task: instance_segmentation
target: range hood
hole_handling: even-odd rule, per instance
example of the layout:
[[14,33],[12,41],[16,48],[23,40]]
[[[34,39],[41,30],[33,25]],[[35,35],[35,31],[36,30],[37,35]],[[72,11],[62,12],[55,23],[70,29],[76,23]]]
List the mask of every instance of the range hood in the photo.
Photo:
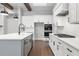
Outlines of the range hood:
[[55,16],[65,16],[69,14],[69,12],[66,8],[66,10],[62,10]]

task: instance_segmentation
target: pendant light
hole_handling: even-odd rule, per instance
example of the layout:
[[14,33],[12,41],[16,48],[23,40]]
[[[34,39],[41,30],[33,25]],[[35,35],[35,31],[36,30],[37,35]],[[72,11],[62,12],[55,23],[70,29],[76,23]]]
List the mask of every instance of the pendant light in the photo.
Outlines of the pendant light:
[[18,20],[18,17],[16,13],[13,18],[16,20]]
[[8,15],[8,13],[5,9],[4,7],[4,10],[1,11],[0,14],[6,16]]

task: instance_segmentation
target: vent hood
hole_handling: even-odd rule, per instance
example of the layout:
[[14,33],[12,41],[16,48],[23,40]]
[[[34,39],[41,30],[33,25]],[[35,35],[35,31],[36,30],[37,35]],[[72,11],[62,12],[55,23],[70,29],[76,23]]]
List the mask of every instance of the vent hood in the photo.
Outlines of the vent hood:
[[56,8],[56,16],[65,16],[69,14],[69,8],[68,10],[69,6],[69,5],[65,3],[63,3],[59,4]]
[[69,14],[69,11],[67,10],[62,10],[55,16],[65,16]]

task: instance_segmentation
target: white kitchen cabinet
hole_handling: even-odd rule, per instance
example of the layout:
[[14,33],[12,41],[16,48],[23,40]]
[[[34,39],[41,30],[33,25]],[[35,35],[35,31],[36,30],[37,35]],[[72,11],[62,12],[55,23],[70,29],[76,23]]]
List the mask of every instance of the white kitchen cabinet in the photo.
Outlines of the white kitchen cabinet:
[[52,49],[55,55],[57,56],[57,38],[56,37],[52,35],[52,45],[53,49]]
[[51,23],[52,19],[52,15],[34,15],[33,18],[34,19],[33,22],[44,22],[44,24],[51,24],[52,22]]
[[58,39],[58,38],[51,34],[50,37],[49,45],[53,52],[55,56],[65,56],[64,47],[62,46],[64,46],[62,41]]
[[65,56],[79,56],[79,50],[78,50],[71,46],[65,43],[63,44]]
[[15,34],[11,34],[1,35],[0,38],[0,56],[23,56],[28,55],[28,52],[29,54],[31,47],[32,49],[32,44],[33,34],[31,33],[21,33],[19,36],[18,33],[13,33]]
[[0,17],[0,25],[3,25],[3,22],[1,14]]
[[49,44],[52,44],[52,36],[53,35],[49,34]]
[[64,51],[63,44],[60,40],[53,35],[50,35],[49,39],[50,37],[49,44],[49,45],[55,56],[60,56],[64,55]]
[[7,30],[8,30],[7,26],[8,22],[7,21],[7,16],[0,15],[0,35],[5,34],[7,34]]
[[57,4],[53,11],[53,17],[55,26],[64,26],[64,22],[63,19],[64,21],[64,16],[66,16],[68,12],[68,4],[66,3],[61,3]]
[[52,51],[53,51],[53,47],[52,40],[52,36],[53,35],[49,34],[49,45]]
[[72,23],[76,22],[76,3],[70,3],[69,6],[69,22]]
[[0,35],[3,34],[3,20],[1,14],[0,17]]
[[79,24],[79,3],[75,3],[77,4],[77,21]]
[[49,45],[51,49],[55,56],[79,56],[79,50],[75,48],[61,40],[61,38],[59,38],[51,34],[50,36]]
[[60,3],[59,5],[58,3],[54,9],[55,15],[58,16],[65,16],[69,13],[65,13],[68,11],[68,4],[66,3]]
[[55,55],[55,41],[50,33],[49,38],[49,45],[51,49],[54,53]]
[[69,6],[69,20],[68,21],[73,24],[79,24],[79,3],[70,3]]
[[63,42],[58,39],[57,40],[57,56],[64,56],[65,55],[64,51]]

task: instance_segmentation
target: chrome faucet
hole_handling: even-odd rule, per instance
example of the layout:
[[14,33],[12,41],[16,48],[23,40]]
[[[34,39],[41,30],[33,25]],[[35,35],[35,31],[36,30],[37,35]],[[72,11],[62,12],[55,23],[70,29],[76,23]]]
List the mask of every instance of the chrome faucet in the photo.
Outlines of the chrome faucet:
[[20,35],[21,32],[25,31],[25,25],[22,23],[20,23],[19,26],[18,34]]

